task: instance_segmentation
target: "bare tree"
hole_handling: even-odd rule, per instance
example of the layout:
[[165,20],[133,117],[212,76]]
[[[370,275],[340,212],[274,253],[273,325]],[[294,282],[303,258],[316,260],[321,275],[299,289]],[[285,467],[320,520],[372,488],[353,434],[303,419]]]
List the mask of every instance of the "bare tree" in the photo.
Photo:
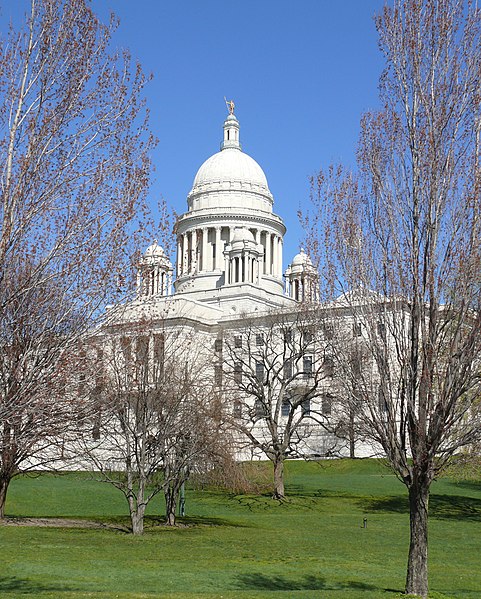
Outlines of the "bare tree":
[[128,53],[110,53],[109,47],[115,21],[102,26],[84,0],[31,0],[24,26],[16,32],[12,27],[1,44],[0,95],[0,190],[0,310],[2,315],[0,331],[0,444],[0,516],[3,512],[5,497],[10,478],[24,468],[35,467],[49,455],[42,450],[60,425],[50,389],[54,381],[62,377],[59,368],[74,358],[69,353],[116,292],[120,282],[127,284],[131,255],[130,240],[135,241],[134,215],[142,207],[150,170],[148,155],[153,142],[149,133],[141,93],[146,81],[139,66],[131,66]]
[[355,175],[338,168],[320,174],[314,184],[314,212],[307,218],[312,251],[316,251],[331,294],[337,289],[344,293],[338,301],[362,328],[362,343],[371,361],[356,376],[341,346],[336,356],[351,390],[356,378],[356,395],[363,405],[360,416],[373,441],[383,449],[395,473],[408,488],[410,512],[410,542],[405,592],[427,597],[428,589],[428,502],[431,482],[458,450],[481,437],[480,412],[473,409],[480,396],[479,358],[481,347],[481,192],[480,144],[481,122],[481,15],[476,3],[453,0],[396,0],[375,20],[387,66],[380,81],[382,108],[363,117],[359,151],[359,173]]
[[88,412],[91,416],[80,428],[81,449],[79,454],[101,475],[101,479],[112,484],[122,492],[128,502],[133,534],[143,534],[146,505],[159,493],[164,493],[166,506],[166,524],[174,526],[176,521],[176,510],[181,487],[193,473],[200,473],[213,467],[217,459],[224,456],[229,446],[215,394],[211,393],[212,379],[206,376],[207,368],[202,356],[203,344],[196,345],[185,329],[164,327],[161,322],[139,324],[127,330],[121,327],[93,340],[90,345],[90,354],[99,356],[95,346],[101,344],[102,377],[90,390],[91,406]]
[[[361,376],[371,372],[369,354],[367,349],[359,338],[360,327],[357,323],[352,326],[353,332],[341,335],[339,315],[336,321],[329,325],[331,333],[331,352],[334,370],[334,387],[336,395],[335,414],[330,415],[331,428],[336,436],[347,441],[349,449],[349,457],[352,459],[356,458],[356,447],[362,446],[363,455],[366,455],[367,445],[370,437],[362,417],[362,398],[359,389],[359,383]],[[340,364],[338,358],[339,353],[343,358]]]
[[[318,452],[327,453],[335,450],[335,441],[332,446],[319,448],[320,439],[319,435],[327,421],[326,414],[332,410],[332,396],[329,392],[330,387],[331,363],[320,328],[314,326],[310,312],[301,308],[290,312],[277,311],[255,319],[246,319],[244,325],[224,339],[222,361],[227,380],[226,389],[233,413],[233,423],[239,432],[241,441],[247,442],[248,446],[261,451],[273,464],[274,474],[274,498],[281,499],[285,496],[284,479],[284,460],[290,457],[306,457]],[[324,442],[333,438],[324,430]]]

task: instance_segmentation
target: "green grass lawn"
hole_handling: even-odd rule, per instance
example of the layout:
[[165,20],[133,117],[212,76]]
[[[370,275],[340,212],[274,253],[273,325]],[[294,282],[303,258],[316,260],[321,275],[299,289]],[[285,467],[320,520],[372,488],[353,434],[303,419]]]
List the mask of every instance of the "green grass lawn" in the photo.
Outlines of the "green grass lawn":
[[[2,526],[0,530],[2,565],[0,572],[0,598],[33,596],[43,599],[103,598],[252,599],[257,598],[313,599],[318,597],[356,599],[397,598],[403,590],[408,543],[408,506],[403,485],[375,460],[343,460],[318,463],[289,462],[286,466],[288,500],[280,504],[265,495],[231,495],[221,492],[187,491],[187,526],[172,530],[156,525],[163,508],[160,498],[151,504],[145,536],[136,538],[121,529],[53,528]],[[430,585],[433,598],[481,598],[481,483],[442,479],[432,486],[430,534]],[[125,501],[118,491],[83,474],[70,474],[61,476],[44,475],[36,478],[19,477],[12,483],[7,504],[7,516],[82,518],[120,524],[127,523]],[[362,528],[363,518],[367,518],[367,528]]]

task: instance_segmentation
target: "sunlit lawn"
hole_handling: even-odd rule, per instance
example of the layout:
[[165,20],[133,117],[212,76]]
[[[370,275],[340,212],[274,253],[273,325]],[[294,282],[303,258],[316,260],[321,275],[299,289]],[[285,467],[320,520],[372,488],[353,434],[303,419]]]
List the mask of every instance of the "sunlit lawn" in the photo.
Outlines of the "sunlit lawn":
[[[78,474],[16,479],[12,485],[7,505],[7,516],[80,518],[118,524],[118,528],[78,529],[4,526],[0,528],[2,567],[0,573],[0,597],[78,598],[82,597],[123,598],[157,597],[174,598],[287,598],[398,598],[403,588],[408,541],[407,501],[403,486],[377,461],[344,461],[317,463],[291,462],[287,464],[287,500],[281,504],[266,496],[232,495],[220,492],[187,491],[187,526],[172,530],[158,525],[157,517],[163,509],[160,497],[151,507],[146,534],[138,539],[125,532],[126,502],[118,492],[109,486]],[[444,479],[433,485],[430,537],[430,579],[433,597],[481,598],[481,482],[459,483]]]

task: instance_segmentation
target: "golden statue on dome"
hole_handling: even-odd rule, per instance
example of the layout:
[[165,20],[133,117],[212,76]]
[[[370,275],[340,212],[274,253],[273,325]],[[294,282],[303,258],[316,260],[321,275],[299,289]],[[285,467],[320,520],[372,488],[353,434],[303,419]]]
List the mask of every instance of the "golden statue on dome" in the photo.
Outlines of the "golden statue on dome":
[[229,112],[229,114],[233,115],[234,114],[235,104],[233,100],[228,101],[225,96],[224,99]]

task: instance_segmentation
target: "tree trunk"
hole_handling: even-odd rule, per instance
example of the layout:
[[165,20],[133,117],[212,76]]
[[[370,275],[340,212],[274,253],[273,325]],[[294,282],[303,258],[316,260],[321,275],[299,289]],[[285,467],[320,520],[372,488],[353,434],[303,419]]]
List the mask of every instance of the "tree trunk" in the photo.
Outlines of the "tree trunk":
[[429,486],[427,482],[422,483],[416,482],[409,489],[410,521],[410,543],[408,561],[406,585],[406,593],[421,596],[419,597],[426,598],[428,594],[428,516]]
[[178,486],[171,487],[169,486],[164,492],[166,508],[166,524],[169,526],[176,526],[176,511],[179,492]]
[[137,506],[136,510],[131,511],[130,515],[131,517],[132,531],[134,535],[139,535],[143,534],[144,528],[144,514],[145,510],[144,506]]
[[276,456],[273,462],[274,468],[274,488],[273,499],[283,499],[285,495],[284,480],[284,461],[282,457]]
[[146,506],[143,499],[144,497],[142,491],[139,491],[136,498],[132,492],[128,498],[130,515],[132,528],[132,533],[135,535],[139,535],[143,534],[144,528],[144,518]]
[[1,475],[0,478],[0,519],[3,519],[5,516],[5,507],[8,487],[12,477]]
[[349,450],[350,458],[353,459],[355,458],[355,432],[354,411],[350,409],[349,418]]

